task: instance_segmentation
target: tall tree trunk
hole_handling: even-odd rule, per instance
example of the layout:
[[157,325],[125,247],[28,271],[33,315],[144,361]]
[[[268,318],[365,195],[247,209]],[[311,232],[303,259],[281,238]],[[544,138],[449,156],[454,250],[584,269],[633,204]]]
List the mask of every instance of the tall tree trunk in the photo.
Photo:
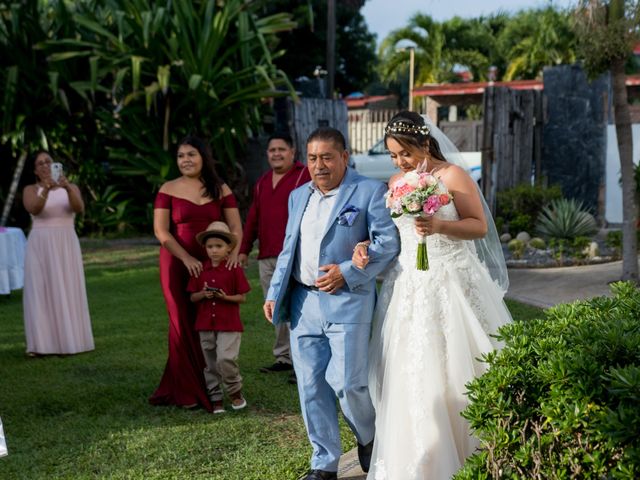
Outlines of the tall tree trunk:
[[18,186],[27,157],[27,150],[22,151],[15,169],[13,178],[0,220],[0,226],[5,226],[8,219]]
[[629,108],[625,82],[624,59],[617,59],[611,62],[611,68],[613,88],[613,101],[617,140],[620,157],[623,201],[623,266],[622,279],[638,282],[637,229],[637,216],[635,198],[636,188],[634,174],[634,166],[632,154],[632,133]]

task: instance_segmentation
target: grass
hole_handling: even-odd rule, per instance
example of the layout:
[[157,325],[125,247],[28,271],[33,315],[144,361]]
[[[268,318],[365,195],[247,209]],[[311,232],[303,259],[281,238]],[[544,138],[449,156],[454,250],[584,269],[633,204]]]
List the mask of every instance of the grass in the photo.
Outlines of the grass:
[[[272,328],[262,317],[262,299],[255,261],[247,273],[253,289],[241,310],[245,330],[239,360],[249,407],[243,411],[214,416],[202,410],[190,411],[172,407],[153,407],[146,401],[157,385],[166,362],[167,316],[158,280],[157,247],[147,245],[111,247],[98,242],[84,244],[86,280],[96,347],[96,351],[72,356],[28,359],[25,355],[21,291],[0,297],[0,411],[10,455],[0,460],[0,479],[98,478],[284,480],[297,478],[307,470],[311,451],[300,415],[296,388],[286,382],[287,374],[260,374],[257,368],[271,362]],[[514,318],[521,320],[541,315],[539,309],[509,302]],[[343,447],[345,451],[355,446],[353,437],[343,422]]]

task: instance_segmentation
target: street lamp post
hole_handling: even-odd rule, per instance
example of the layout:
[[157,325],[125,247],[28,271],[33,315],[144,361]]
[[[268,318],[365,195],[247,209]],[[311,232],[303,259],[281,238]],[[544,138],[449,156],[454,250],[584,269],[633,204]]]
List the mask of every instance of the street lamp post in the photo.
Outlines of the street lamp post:
[[409,75],[409,99],[408,103],[410,112],[413,111],[413,100],[414,78],[414,57],[415,47],[411,46],[406,48],[410,49],[409,50],[410,62],[409,70],[410,68]]

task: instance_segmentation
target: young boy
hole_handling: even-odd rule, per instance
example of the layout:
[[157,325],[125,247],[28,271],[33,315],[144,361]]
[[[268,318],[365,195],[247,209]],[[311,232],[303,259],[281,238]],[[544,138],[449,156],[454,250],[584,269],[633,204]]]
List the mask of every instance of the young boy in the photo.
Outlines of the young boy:
[[237,239],[225,222],[217,221],[210,224],[206,230],[196,235],[196,240],[205,247],[209,261],[205,262],[202,273],[197,277],[191,277],[187,289],[191,294],[191,301],[198,304],[195,328],[199,335],[206,366],[204,373],[208,394],[212,402],[214,414],[224,413],[222,384],[231,400],[231,406],[235,411],[246,407],[247,403],[242,394],[242,380],[237,362],[243,326],[240,319],[239,304],[245,302],[245,294],[251,289],[241,267],[228,269],[225,260],[237,243]]

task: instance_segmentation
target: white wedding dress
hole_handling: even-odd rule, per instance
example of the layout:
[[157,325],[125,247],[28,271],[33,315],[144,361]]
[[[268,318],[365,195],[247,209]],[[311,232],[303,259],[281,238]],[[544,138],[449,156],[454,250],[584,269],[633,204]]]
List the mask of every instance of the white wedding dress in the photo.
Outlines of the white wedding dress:
[[[460,414],[467,404],[465,384],[482,373],[487,366],[477,359],[484,353],[499,347],[498,341],[489,335],[512,319],[503,301],[503,292],[477,258],[473,241],[457,240],[437,233],[427,237],[429,271],[416,270],[417,237],[412,217],[403,216],[394,220],[399,229],[402,249],[398,259],[385,276],[375,313],[369,356],[369,385],[376,413],[376,434],[368,480],[442,480],[451,478],[461,467],[466,457],[473,453],[478,442],[471,436],[468,423]],[[460,219],[452,201],[435,214],[446,221]]]

